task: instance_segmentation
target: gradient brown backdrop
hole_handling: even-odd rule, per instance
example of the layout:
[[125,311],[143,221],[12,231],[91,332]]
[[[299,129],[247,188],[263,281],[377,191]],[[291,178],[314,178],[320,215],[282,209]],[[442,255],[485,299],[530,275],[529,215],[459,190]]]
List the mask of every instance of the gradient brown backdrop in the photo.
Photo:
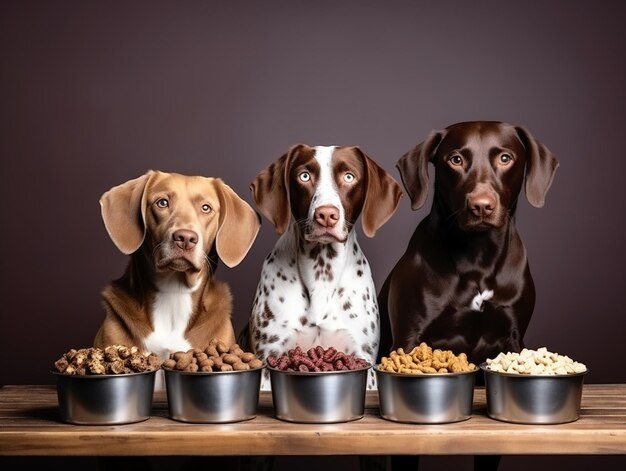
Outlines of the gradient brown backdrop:
[[[251,204],[249,184],[255,174],[296,143],[358,145],[397,179],[396,160],[433,130],[462,120],[489,119],[524,125],[556,154],[561,163],[544,209],[535,209],[521,198],[517,222],[528,252],[539,298],[526,340],[530,348],[544,346],[588,364],[587,382],[625,382],[625,249],[624,144],[626,125],[625,3],[621,1],[486,1],[206,1],[202,2],[4,1],[0,4],[1,186],[2,213],[0,282],[1,298],[0,384],[53,383],[48,367],[68,347],[89,346],[103,316],[98,293],[106,282],[121,275],[127,261],[109,239],[101,221],[98,199],[109,188],[152,169],[221,177]],[[370,261],[378,287],[400,256],[417,222],[430,210],[430,199],[421,211],[412,212],[405,196],[396,215],[370,240],[359,231],[359,240]],[[220,267],[216,275],[230,283],[235,296],[234,326],[239,331],[247,317],[263,259],[278,237],[266,219],[245,262],[234,268]],[[622,458],[505,457],[501,469],[544,468],[585,463],[602,470],[624,465]],[[328,470],[355,466],[354,458],[315,458]],[[444,458],[428,458],[434,469]],[[282,460],[285,470],[299,460]]]

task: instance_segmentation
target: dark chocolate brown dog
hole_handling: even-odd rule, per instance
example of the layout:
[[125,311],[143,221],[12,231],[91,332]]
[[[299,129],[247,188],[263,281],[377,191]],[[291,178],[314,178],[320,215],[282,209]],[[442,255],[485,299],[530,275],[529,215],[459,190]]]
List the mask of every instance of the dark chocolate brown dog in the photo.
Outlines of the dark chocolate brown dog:
[[433,133],[399,160],[397,166],[415,211],[426,201],[429,186],[428,163],[434,164],[435,176],[432,210],[416,227],[405,252],[391,272],[380,290],[378,298],[381,320],[381,345],[379,357],[400,347],[409,350],[423,341],[434,348],[449,349],[457,353],[465,352],[473,363],[478,364],[500,352],[519,351],[524,347],[524,336],[534,309],[535,290],[528,263],[526,251],[515,226],[515,213],[519,194],[524,185],[529,204],[541,208],[558,166],[554,155],[524,128],[500,122],[461,122]]
[[503,351],[520,351],[524,346],[523,338],[530,321],[535,301],[535,290],[528,264],[526,251],[515,226],[515,212],[519,193],[524,185],[527,199],[534,207],[541,207],[559,164],[550,151],[523,128],[499,122],[467,122],[454,125],[434,133],[399,160],[397,166],[414,211],[423,205],[428,191],[428,162],[435,167],[435,192],[430,214],[421,221],[410,240],[406,251],[388,277],[379,294],[381,317],[389,317],[392,337],[391,348],[411,348],[424,341],[434,348],[450,349],[457,353],[465,352],[475,365]]

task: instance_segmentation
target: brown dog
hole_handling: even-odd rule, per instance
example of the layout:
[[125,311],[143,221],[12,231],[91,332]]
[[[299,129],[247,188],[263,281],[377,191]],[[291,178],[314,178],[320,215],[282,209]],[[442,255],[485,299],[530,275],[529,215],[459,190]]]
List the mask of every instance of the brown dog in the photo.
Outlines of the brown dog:
[[524,184],[527,198],[531,205],[541,208],[559,163],[550,151],[523,128],[500,122],[468,122],[456,124],[432,134],[399,160],[397,165],[414,211],[424,204],[428,189],[428,162],[435,167],[435,190],[431,212],[417,227],[405,252],[386,280],[379,294],[381,319],[389,318],[392,340],[387,329],[385,343],[395,348],[411,348],[423,341],[434,347],[467,353],[471,361],[477,364],[503,351],[520,351],[524,345],[523,339],[534,308],[535,292],[525,248],[515,227],[515,212],[519,194]]
[[[553,154],[524,128],[500,122],[461,122],[434,133],[399,160],[397,166],[415,211],[425,203],[429,185],[427,164],[432,163],[435,169],[434,195],[431,211],[416,228],[405,252],[387,278],[378,295],[381,318],[381,356],[400,347],[409,350],[423,341],[434,348],[449,349],[457,353],[465,352],[471,361],[478,364],[500,352],[519,351],[524,347],[524,336],[534,309],[535,291],[524,246],[515,226],[515,212],[519,193],[524,185],[527,199],[534,207],[541,207],[559,164]],[[499,457],[484,456],[475,458],[475,469],[497,469]],[[417,458],[393,458],[392,467],[417,469]]]
[[157,354],[165,360],[172,351],[185,351],[191,348],[205,349],[212,338],[217,338],[230,345],[236,342],[231,318],[232,300],[229,286],[213,277],[218,257],[230,268],[239,264],[250,249],[260,228],[260,216],[221,179],[150,171],[146,174],[108,190],[100,199],[104,224],[111,238],[120,251],[131,256],[124,276],[107,285],[102,293],[106,316],[94,340],[94,346],[102,347],[113,344],[134,345]]

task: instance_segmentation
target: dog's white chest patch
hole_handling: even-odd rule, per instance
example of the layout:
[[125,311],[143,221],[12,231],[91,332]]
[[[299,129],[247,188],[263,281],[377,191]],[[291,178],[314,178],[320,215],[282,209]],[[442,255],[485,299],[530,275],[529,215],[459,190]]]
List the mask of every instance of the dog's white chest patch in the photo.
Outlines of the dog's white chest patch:
[[196,287],[191,289],[177,282],[159,283],[159,290],[156,294],[153,307],[152,316],[153,331],[145,340],[146,348],[163,358],[167,358],[172,351],[186,351],[192,347],[185,337],[185,331],[192,313],[192,294]]
[[494,290],[484,290],[479,293],[472,299],[471,304],[471,309],[477,311],[482,311],[483,307],[483,302],[492,299],[494,294]]

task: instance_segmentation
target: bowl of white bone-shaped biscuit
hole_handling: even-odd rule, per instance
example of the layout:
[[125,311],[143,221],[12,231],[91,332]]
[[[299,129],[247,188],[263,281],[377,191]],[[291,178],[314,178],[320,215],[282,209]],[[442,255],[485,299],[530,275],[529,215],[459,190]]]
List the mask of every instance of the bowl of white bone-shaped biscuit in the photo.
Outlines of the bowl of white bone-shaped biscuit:
[[488,359],[479,366],[484,373],[487,411],[487,415],[494,419],[508,422],[526,424],[556,424],[576,421],[580,416],[582,394],[584,379],[588,371],[586,365],[561,354],[549,351],[545,346],[534,350],[525,348],[520,352],[502,352],[495,357]]

